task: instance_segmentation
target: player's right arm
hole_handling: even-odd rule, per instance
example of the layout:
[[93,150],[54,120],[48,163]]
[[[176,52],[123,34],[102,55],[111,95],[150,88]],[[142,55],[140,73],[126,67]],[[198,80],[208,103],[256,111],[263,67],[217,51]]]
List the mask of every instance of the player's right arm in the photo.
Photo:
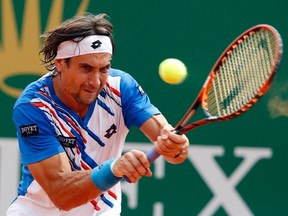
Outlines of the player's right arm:
[[[95,185],[91,179],[91,174],[92,170],[71,171],[70,165],[67,157],[65,153],[59,153],[49,158],[39,162],[27,165],[34,178],[44,190],[57,208],[64,210],[68,210],[86,203],[94,199],[103,192]],[[136,150],[132,150],[115,161],[112,170],[113,174],[117,177],[127,176],[131,182],[135,182],[144,175],[151,176],[151,172],[149,169],[150,164],[149,164],[144,153]]]
[[[104,179],[103,172],[98,172],[99,169],[72,171],[68,157],[65,152],[58,139],[55,130],[49,118],[40,110],[36,107],[25,104],[14,108],[13,117],[17,130],[21,155],[21,162],[26,165],[34,178],[47,194],[56,207],[62,210],[69,210],[86,203],[94,199],[114,185],[109,183],[105,188],[97,184]],[[106,163],[114,178],[126,176],[133,182],[135,182],[144,175],[152,175],[147,169],[150,165],[144,153],[139,151],[134,150],[126,153],[115,161],[112,168],[112,163]],[[39,199],[36,194],[35,199]]]

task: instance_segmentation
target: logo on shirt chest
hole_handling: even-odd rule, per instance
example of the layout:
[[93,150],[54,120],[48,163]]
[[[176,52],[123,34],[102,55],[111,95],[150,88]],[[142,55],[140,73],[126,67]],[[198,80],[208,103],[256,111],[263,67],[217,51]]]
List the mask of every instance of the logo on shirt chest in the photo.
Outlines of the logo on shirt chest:
[[106,134],[104,136],[109,139],[110,139],[110,138],[113,134],[117,132],[117,126],[114,124],[112,124],[109,129],[106,130]]
[[75,148],[76,146],[76,138],[74,137],[66,137],[62,135],[58,135],[57,138],[63,147]]

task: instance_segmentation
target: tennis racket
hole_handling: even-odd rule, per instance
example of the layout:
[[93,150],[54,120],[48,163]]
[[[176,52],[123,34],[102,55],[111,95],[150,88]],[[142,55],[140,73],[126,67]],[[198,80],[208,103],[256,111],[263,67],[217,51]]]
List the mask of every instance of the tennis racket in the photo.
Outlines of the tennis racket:
[[[280,35],[275,28],[269,25],[264,24],[257,25],[249,29],[236,38],[225,50],[214,65],[203,86],[199,94],[186,113],[176,126],[174,132],[178,134],[184,134],[196,128],[209,123],[230,120],[242,114],[250,109],[267,92],[270,87],[281,60],[282,54],[282,40]],[[206,118],[202,119],[189,124],[190,120],[201,104]],[[153,147],[146,154],[150,163],[154,162],[160,155]]]

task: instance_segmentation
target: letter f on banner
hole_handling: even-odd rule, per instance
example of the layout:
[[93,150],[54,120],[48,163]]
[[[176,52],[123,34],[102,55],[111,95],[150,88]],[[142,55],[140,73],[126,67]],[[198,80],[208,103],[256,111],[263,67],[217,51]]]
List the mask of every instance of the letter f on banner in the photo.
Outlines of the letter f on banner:
[[234,153],[236,157],[241,157],[244,159],[241,163],[234,171],[228,179],[225,174],[215,160],[215,156],[223,156],[224,152],[223,147],[217,146],[191,146],[190,151],[189,158],[214,195],[214,196],[203,209],[199,214],[199,216],[213,215],[217,211],[219,207],[223,207],[229,216],[230,215],[249,216],[253,214],[240,195],[236,189],[236,187],[238,184],[258,161],[262,159],[272,158],[272,150],[269,148],[263,148],[239,147],[235,148]]

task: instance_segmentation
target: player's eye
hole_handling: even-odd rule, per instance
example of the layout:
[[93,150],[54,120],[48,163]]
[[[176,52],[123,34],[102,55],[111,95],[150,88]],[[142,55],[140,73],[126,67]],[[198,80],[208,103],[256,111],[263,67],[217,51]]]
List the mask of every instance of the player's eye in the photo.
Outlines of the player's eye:
[[100,72],[103,73],[108,73],[111,66],[111,64],[109,64],[104,67],[100,68]]
[[83,66],[83,69],[88,72],[92,70],[92,67],[88,65],[84,65],[86,66]]

